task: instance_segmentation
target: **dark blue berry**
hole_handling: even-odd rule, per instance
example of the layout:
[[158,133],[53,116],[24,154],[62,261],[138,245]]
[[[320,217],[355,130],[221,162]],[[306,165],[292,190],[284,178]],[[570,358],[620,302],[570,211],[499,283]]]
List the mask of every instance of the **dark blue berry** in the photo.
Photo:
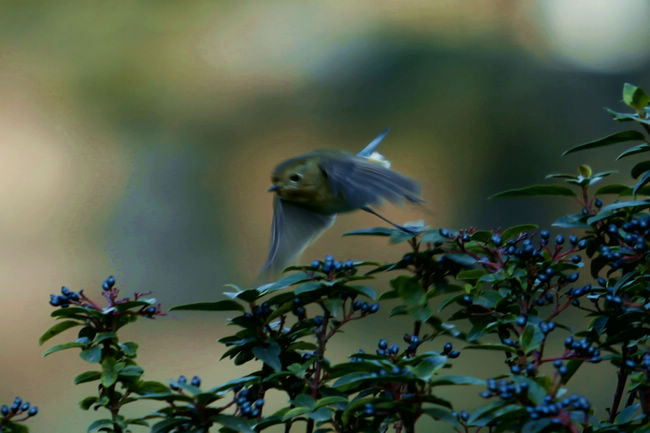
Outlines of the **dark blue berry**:
[[453,350],[447,354],[447,357],[452,359],[456,358],[460,355],[460,351],[458,350]]
[[388,342],[384,339],[380,339],[378,343],[378,347],[381,349],[386,349],[388,346]]
[[550,232],[547,230],[544,230],[540,231],[540,237],[543,239],[548,239],[550,236]]
[[519,315],[516,320],[516,324],[519,326],[525,326],[527,322],[527,317],[523,315]]
[[7,416],[9,413],[9,407],[6,405],[2,405],[1,409],[0,407],[0,412],[3,416]]
[[317,316],[313,318],[314,322],[314,325],[318,327],[322,325],[324,322],[324,318],[321,316]]
[[362,308],[363,304],[363,302],[359,300],[357,300],[353,302],[352,306],[353,310],[360,310]]
[[453,346],[451,342],[448,342],[444,344],[443,349],[443,353],[446,354],[450,352],[453,348]]
[[583,249],[586,248],[587,244],[587,240],[586,239],[582,239],[578,242],[577,246],[579,249]]
[[28,416],[35,416],[38,412],[38,407],[36,406],[34,406],[30,408],[28,412]]
[[515,364],[516,365],[512,365],[510,369],[513,374],[518,375],[521,373],[521,368],[520,366]]
[[314,270],[318,270],[320,268],[321,264],[320,260],[313,260],[311,264],[311,268]]
[[191,380],[191,385],[196,387],[200,387],[201,383],[201,381],[200,377],[196,376],[193,376]]
[[187,379],[184,375],[180,375],[177,380],[177,382],[181,384],[185,384],[187,383]]
[[449,230],[445,228],[440,228],[439,230],[439,234],[445,238],[449,236],[450,234]]
[[380,305],[379,303],[375,303],[371,305],[369,311],[371,314],[375,313],[379,311]]
[[569,236],[569,241],[572,245],[576,245],[578,241],[578,237],[574,234],[573,234]]
[[113,276],[109,276],[102,284],[102,289],[106,291],[110,290],[115,284],[116,281],[114,277]]
[[396,344],[394,344],[390,346],[389,351],[391,354],[396,355],[399,351],[399,346]]
[[254,404],[255,406],[255,407],[259,408],[263,407],[264,403],[265,403],[264,399],[260,398],[261,399],[256,400]]
[[30,405],[30,403],[28,402],[24,402],[20,407],[20,411],[25,411],[29,409]]
[[566,279],[567,282],[573,282],[577,281],[579,277],[579,273],[575,272],[567,276]]
[[344,268],[349,269],[353,268],[354,266],[354,262],[352,260],[348,259],[349,260],[346,260],[344,264]]
[[596,198],[594,201],[594,205],[598,208],[602,207],[603,203],[601,199],[600,198]]
[[491,238],[492,243],[496,246],[498,247],[502,245],[502,239],[500,235],[496,234],[494,234]]
[[564,239],[565,240],[563,235],[560,234],[556,236],[555,241],[556,244],[560,245],[564,243]]
[[581,256],[579,255],[575,255],[571,257],[571,262],[575,264],[577,264],[581,262],[582,260]]

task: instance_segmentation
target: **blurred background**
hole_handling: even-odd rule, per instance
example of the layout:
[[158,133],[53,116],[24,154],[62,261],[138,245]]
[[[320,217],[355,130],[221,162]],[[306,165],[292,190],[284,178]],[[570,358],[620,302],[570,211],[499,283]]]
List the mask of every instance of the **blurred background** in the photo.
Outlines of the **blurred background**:
[[[541,182],[548,172],[575,172],[579,163],[627,172],[628,165],[613,161],[616,150],[559,157],[563,149],[617,130],[602,107],[621,108],[621,85],[626,81],[650,88],[650,6],[645,0],[593,1],[433,1],[209,2],[95,2],[69,1],[0,2],[0,246],[0,342],[0,403],[10,403],[16,394],[41,407],[41,413],[28,424],[35,431],[78,432],[103,414],[81,412],[76,402],[94,391],[92,384],[73,386],[73,376],[90,368],[71,350],[43,359],[36,339],[52,322],[47,296],[65,285],[99,298],[102,279],[113,273],[126,296],[137,290],[152,290],[163,306],[221,299],[224,283],[251,285],[267,253],[272,212],[269,175],[275,164],[289,158],[321,147],[357,151],[388,125],[392,130],[380,147],[395,169],[422,183],[425,209],[384,206],[383,214],[398,221],[424,220],[429,226],[498,228],[529,221],[547,226],[574,205],[570,200],[552,199],[487,201],[486,196],[504,189]],[[224,348],[214,340],[227,334],[224,315],[177,313],[155,321],[141,320],[122,337],[138,341],[147,379],[165,381],[180,374],[202,376],[205,386],[214,386],[249,368],[235,369],[230,361],[218,361]],[[339,216],[338,223],[302,255],[305,263],[329,253],[338,258],[389,260],[404,253],[399,247],[387,248],[383,239],[341,238],[345,231],[381,225],[372,215],[358,213]],[[360,348],[372,351],[380,336],[396,342],[404,330],[377,317],[350,330],[331,357],[336,359]],[[477,371],[468,350],[451,371],[485,377],[499,369],[501,358]],[[583,378],[598,371],[586,366]]]

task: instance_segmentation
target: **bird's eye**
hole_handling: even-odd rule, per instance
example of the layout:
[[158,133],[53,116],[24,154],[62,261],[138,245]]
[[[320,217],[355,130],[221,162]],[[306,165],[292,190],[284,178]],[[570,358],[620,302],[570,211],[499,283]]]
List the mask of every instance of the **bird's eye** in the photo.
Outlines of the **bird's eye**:
[[301,180],[302,176],[300,174],[296,173],[294,174],[292,174],[289,178],[289,180],[295,182],[299,182]]

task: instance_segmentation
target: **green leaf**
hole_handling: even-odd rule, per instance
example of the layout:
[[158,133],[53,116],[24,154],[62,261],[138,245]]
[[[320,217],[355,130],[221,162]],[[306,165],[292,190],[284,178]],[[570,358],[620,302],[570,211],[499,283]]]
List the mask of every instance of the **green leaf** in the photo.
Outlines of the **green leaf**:
[[315,403],[314,408],[318,408],[335,404],[346,404],[348,403],[348,399],[346,397],[342,396],[329,396],[321,399],[320,399]]
[[140,377],[144,372],[142,368],[142,367],[135,365],[130,365],[123,368],[119,371],[119,376],[123,376]]
[[109,387],[117,381],[119,370],[116,361],[113,357],[109,356],[102,361],[102,385],[105,387]]
[[572,214],[570,215],[566,215],[562,217],[555,221],[552,225],[556,227],[567,228],[589,228],[590,226],[585,220],[585,216],[581,214]]
[[223,301],[211,302],[202,302],[182,305],[176,306],[171,308],[170,311],[179,311],[183,310],[200,311],[237,311],[244,312],[245,308],[238,302],[231,300],[221,300]]
[[265,363],[271,367],[276,371],[280,371],[282,369],[281,362],[279,357],[281,350],[279,346],[275,341],[271,341],[267,346],[255,346],[252,351],[256,358],[261,360]]
[[307,414],[309,418],[313,419],[320,422],[328,420],[332,417],[332,412],[329,408],[325,407],[321,407],[315,411],[310,412]]
[[488,343],[484,344],[475,344],[469,345],[464,347],[464,349],[472,349],[489,350],[500,351],[511,352],[515,352],[516,350],[515,348],[502,344],[493,344]]
[[118,345],[122,350],[125,354],[126,356],[131,357],[135,357],[137,353],[138,344],[134,342],[126,342],[124,343],[119,343]]
[[309,280],[312,278],[304,272],[298,272],[289,275],[276,282],[271,283],[263,285],[257,288],[257,292],[258,292],[260,296],[273,292],[284,289],[297,283]]
[[73,348],[80,348],[86,346],[83,344],[74,342],[70,342],[68,343],[60,344],[52,347],[48,349],[44,352],[44,357],[51,354],[59,351],[68,349]]
[[614,144],[629,141],[645,141],[645,137],[641,132],[634,130],[625,130],[582,144],[567,150],[562,155],[564,156],[570,153]]
[[100,361],[102,356],[102,347],[98,345],[97,346],[93,346],[80,352],[80,357],[84,360],[90,363],[96,363]]
[[354,291],[369,298],[373,300],[377,298],[377,295],[375,291],[372,287],[366,286],[365,286],[354,285],[350,286]]
[[447,359],[446,356],[435,355],[431,355],[423,359],[419,362],[413,367],[409,369],[418,378],[426,381],[430,379],[437,371],[443,367]]
[[101,376],[101,372],[97,371],[87,371],[85,372],[80,374],[75,377],[73,381],[75,385],[82,383],[90,382],[93,381],[98,380]]
[[426,304],[427,300],[425,291],[420,284],[415,278],[408,276],[400,276],[390,281],[391,286],[398,292],[400,298],[407,304],[413,306],[418,306]]
[[174,418],[172,419],[165,419],[153,425],[151,429],[150,433],[167,433],[172,432],[174,427],[179,426],[187,422],[187,418]]
[[619,425],[625,424],[633,420],[634,415],[638,410],[641,404],[632,404],[632,405],[625,407],[618,415],[615,420],[615,423]]
[[535,350],[540,348],[545,336],[539,328],[539,327],[533,324],[527,324],[522,334],[520,335],[519,342],[524,353],[524,354],[528,354]]
[[501,235],[503,242],[507,242],[509,240],[514,238],[521,233],[530,231],[535,230],[539,228],[539,226],[535,224],[523,224],[521,225],[513,226],[503,231]]
[[88,410],[94,403],[98,401],[98,397],[96,396],[89,396],[80,401],[79,404],[80,408],[84,410]]
[[491,195],[488,199],[512,197],[550,196],[576,196],[575,192],[570,188],[558,185],[533,185],[527,187],[512,189]]
[[467,376],[448,375],[437,379],[430,382],[430,384],[434,386],[447,385],[470,385],[485,386],[486,381],[478,378]]
[[350,373],[343,376],[336,380],[333,386],[336,387],[341,387],[349,384],[358,382],[367,379],[373,378],[370,372],[353,372],[355,373]]
[[291,404],[301,407],[305,407],[311,410],[315,408],[316,403],[314,399],[314,398],[307,394],[300,394],[295,397],[295,398],[291,400]]
[[603,195],[610,194],[622,196],[632,196],[632,188],[624,185],[618,184],[613,184],[611,185],[607,185],[600,188],[596,191],[595,195]]
[[86,431],[90,433],[94,430],[98,430],[103,427],[112,427],[114,422],[110,419],[102,419],[92,422]]
[[234,430],[234,431],[242,433],[255,433],[255,431],[249,422],[242,418],[234,416],[228,415],[217,415],[212,417],[216,422]]
[[323,283],[319,281],[309,281],[298,285],[294,290],[294,294],[297,295],[310,292],[315,291],[323,287]]
[[644,124],[650,125],[650,120],[640,117],[638,113],[621,113],[610,109],[605,110],[616,120],[620,122],[629,121],[633,121]]
[[650,171],[647,171],[639,180],[634,187],[633,191],[633,195],[636,196],[641,188],[650,182]]
[[8,433],[29,433],[29,431],[28,427],[23,424],[22,424],[15,422],[10,421],[5,419],[2,424],[0,424],[2,428],[0,431]]
[[646,160],[638,163],[632,168],[630,173],[631,175],[634,179],[638,178],[641,174],[649,170],[650,170],[650,161]]
[[39,339],[39,345],[41,345],[45,342],[57,335],[65,331],[66,330],[76,326],[81,326],[82,324],[76,321],[70,320],[57,323],[48,329]]
[[638,145],[637,145],[630,148],[624,151],[620,154],[617,156],[616,160],[619,160],[625,157],[631,156],[636,154],[645,152],[650,151],[650,147],[647,143],[643,143]]
[[645,107],[650,103],[650,97],[645,93],[643,89],[634,85],[629,83],[625,83],[623,89],[623,101],[625,104],[638,111],[642,110]]

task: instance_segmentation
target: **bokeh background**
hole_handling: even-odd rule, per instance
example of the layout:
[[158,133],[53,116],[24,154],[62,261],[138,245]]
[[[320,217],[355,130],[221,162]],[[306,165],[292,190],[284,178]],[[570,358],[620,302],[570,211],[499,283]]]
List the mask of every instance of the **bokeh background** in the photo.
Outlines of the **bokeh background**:
[[[546,226],[573,206],[569,200],[557,199],[486,201],[487,196],[500,190],[540,182],[548,172],[572,172],[584,161],[599,169],[627,170],[627,165],[613,161],[614,152],[583,153],[560,158],[561,150],[618,129],[601,107],[621,108],[620,91],[625,80],[650,88],[650,4],[643,0],[446,1],[380,0],[302,2],[208,1],[106,2],[66,1],[0,2],[0,293],[0,403],[8,403],[17,394],[40,406],[42,412],[28,424],[36,431],[63,432],[82,431],[101,414],[81,412],[76,402],[93,391],[93,385],[73,386],[72,377],[88,368],[72,350],[44,358],[36,339],[52,322],[47,298],[64,284],[97,297],[102,279],[113,273],[126,293],[151,289],[164,305],[221,299],[224,283],[251,285],[264,260],[268,246],[272,197],[266,192],[272,167],[286,158],[319,148],[336,148],[355,152],[387,126],[393,129],[380,148],[397,169],[422,183],[425,208],[383,207],[384,214],[398,221],[425,220],[430,226],[496,228],[530,221]],[[215,340],[226,334],[225,316],[177,313],[155,321],[144,320],[127,330],[125,337],[140,342],[140,359],[148,379],[165,381],[180,374],[201,375],[206,385],[216,385],[245,370],[219,359],[223,349]],[[387,260],[403,253],[398,247],[386,248],[383,239],[341,238],[347,230],[380,225],[376,218],[361,213],[341,216],[333,228],[303,254],[306,262],[330,252],[338,258]],[[386,325],[385,314],[348,332],[332,358],[363,348],[372,351],[379,336],[397,341],[404,329]],[[499,368],[482,360],[480,370],[468,350],[453,370],[485,377]],[[584,387],[597,369],[582,373]]]

